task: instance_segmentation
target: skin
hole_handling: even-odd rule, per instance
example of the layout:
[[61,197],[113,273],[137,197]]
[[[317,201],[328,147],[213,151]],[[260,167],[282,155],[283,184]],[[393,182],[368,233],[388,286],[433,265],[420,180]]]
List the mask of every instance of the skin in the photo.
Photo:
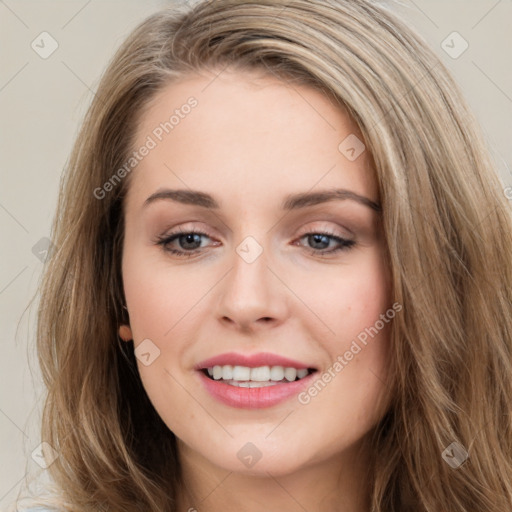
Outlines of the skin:
[[[389,325],[380,331],[308,405],[301,404],[295,397],[270,408],[252,410],[232,408],[213,399],[202,386],[193,367],[202,360],[226,352],[270,352],[305,362],[325,372],[350,346],[353,340],[391,306],[390,285],[379,213],[351,199],[335,200],[285,213],[280,206],[287,194],[344,188],[378,203],[378,189],[366,151],[351,162],[337,147],[351,133],[363,137],[347,114],[321,93],[309,87],[287,84],[274,78],[230,70],[217,76],[207,73],[187,77],[161,90],[139,120],[135,146],[140,147],[153,130],[192,95],[199,103],[141,162],[131,176],[125,204],[125,237],[122,266],[123,281],[130,323],[119,331],[124,340],[133,339],[135,347],[148,338],[161,352],[148,367],[138,361],[142,382],[157,412],[177,437],[185,484],[178,510],[224,511],[228,510],[369,511],[368,453],[363,442],[388,409],[385,397],[389,349]],[[145,199],[161,188],[197,189],[210,194],[222,205],[218,211],[168,200],[157,200],[143,208]],[[186,258],[172,255],[157,243],[156,238],[192,228],[205,232],[198,254]],[[326,231],[356,242],[353,247],[330,254],[321,254],[340,245],[332,238],[318,244],[303,234]],[[235,250],[248,235],[255,238],[264,251],[249,265]],[[263,456],[249,469],[236,455],[250,441]],[[187,239],[170,243],[174,249],[187,250]]]

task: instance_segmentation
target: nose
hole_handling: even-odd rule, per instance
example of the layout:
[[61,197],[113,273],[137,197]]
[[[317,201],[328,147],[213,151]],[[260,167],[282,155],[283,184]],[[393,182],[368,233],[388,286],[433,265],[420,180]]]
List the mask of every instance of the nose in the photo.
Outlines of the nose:
[[289,293],[278,271],[269,267],[265,249],[254,261],[248,262],[235,251],[232,260],[232,267],[220,285],[217,315],[220,321],[227,327],[245,332],[251,332],[279,325],[284,321],[288,312]]

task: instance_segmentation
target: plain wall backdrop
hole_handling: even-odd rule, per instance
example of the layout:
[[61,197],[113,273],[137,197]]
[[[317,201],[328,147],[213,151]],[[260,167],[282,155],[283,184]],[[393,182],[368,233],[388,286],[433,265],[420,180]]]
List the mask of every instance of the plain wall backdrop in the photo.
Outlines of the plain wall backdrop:
[[[0,370],[2,386],[0,392],[0,511],[14,502],[27,471],[45,473],[36,461],[40,443],[39,420],[44,393],[37,364],[34,340],[36,303],[28,310],[27,305],[36,292],[57,200],[59,180],[81,121],[92,98],[102,72],[115,50],[135,25],[160,8],[172,3],[168,0],[30,0],[0,0],[0,213],[1,247],[0,290],[1,337]],[[512,184],[512,74],[510,57],[512,50],[512,0],[402,0],[395,8],[416,28],[453,73],[470,105],[480,121],[497,162],[504,189]]]

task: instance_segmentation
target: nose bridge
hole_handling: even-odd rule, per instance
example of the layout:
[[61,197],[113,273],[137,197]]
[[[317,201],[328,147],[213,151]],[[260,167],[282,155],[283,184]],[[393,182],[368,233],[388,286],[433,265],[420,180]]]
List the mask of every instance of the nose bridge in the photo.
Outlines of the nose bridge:
[[238,301],[243,301],[244,307],[255,306],[266,300],[269,291],[268,266],[268,247],[265,247],[252,236],[247,236],[235,249],[235,253],[233,256],[233,267],[229,281],[229,291],[232,297]]
[[279,319],[284,315],[285,300],[283,287],[270,269],[272,258],[268,257],[269,248],[262,245],[254,236],[247,236],[235,249],[232,259],[232,266],[223,283],[218,313],[221,318],[228,318],[238,324],[246,326],[261,319]]

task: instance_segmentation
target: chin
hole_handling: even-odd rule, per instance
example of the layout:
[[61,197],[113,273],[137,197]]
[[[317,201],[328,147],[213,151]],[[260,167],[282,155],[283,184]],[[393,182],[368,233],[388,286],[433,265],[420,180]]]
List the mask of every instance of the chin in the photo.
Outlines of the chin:
[[224,452],[219,454],[203,454],[203,456],[209,459],[211,463],[228,471],[246,475],[268,477],[268,473],[274,476],[283,476],[292,473],[302,468],[308,462],[304,459],[305,453],[300,453],[302,459],[298,460],[297,449],[290,447],[288,450],[281,445],[276,451],[271,448],[267,448],[260,443],[261,450],[257,448],[255,443],[245,442],[239,443],[229,444]]

